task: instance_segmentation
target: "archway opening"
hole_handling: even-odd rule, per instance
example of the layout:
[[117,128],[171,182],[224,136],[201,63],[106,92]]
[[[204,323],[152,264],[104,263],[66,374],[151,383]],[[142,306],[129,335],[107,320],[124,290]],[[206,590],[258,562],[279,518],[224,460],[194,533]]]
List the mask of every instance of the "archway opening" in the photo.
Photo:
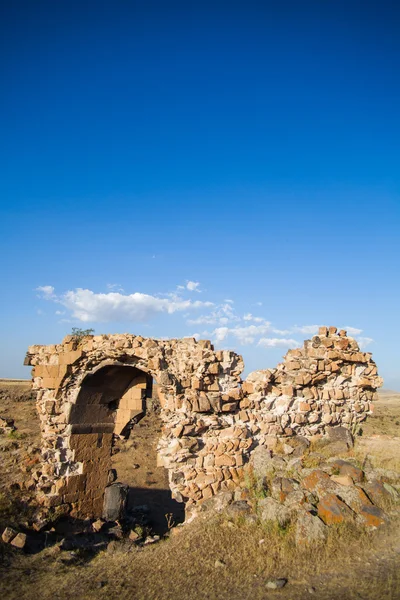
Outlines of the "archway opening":
[[76,403],[72,408],[70,416],[71,432],[70,447],[75,450],[75,460],[83,463],[84,493],[84,505],[80,512],[98,516],[102,514],[105,487],[116,482],[129,486],[127,505],[127,513],[156,533],[164,533],[170,524],[184,521],[184,507],[172,499],[169,487],[167,470],[157,462],[157,444],[161,435],[162,425],[156,385],[151,375],[131,365],[107,365],[85,376]]
[[156,383],[154,379],[151,386],[151,394],[145,396],[143,417],[132,422],[131,426],[123,431],[121,435],[115,435],[112,454],[112,466],[118,474],[118,480],[129,486],[127,506],[129,513],[134,516],[135,520],[157,534],[163,534],[172,526],[184,521],[185,516],[183,503],[179,503],[173,499],[169,488],[168,471],[158,460],[157,451],[158,442],[162,434],[162,422],[160,416],[160,407]]

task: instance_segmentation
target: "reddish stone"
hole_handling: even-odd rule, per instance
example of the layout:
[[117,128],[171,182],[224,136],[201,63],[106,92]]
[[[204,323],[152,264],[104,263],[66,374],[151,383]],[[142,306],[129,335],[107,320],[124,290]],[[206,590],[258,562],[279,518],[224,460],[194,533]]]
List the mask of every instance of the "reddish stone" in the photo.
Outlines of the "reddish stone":
[[320,501],[318,505],[318,515],[326,525],[337,524],[353,519],[353,514],[349,507],[334,494],[326,494]]
[[364,474],[362,470],[350,463],[340,459],[338,459],[333,463],[333,467],[339,469],[341,475],[346,475],[352,478],[354,482],[362,482],[364,478]]
[[376,506],[370,504],[368,505],[363,505],[361,509],[358,513],[362,520],[364,525],[368,527],[378,527],[384,524],[386,520],[386,515],[381,509]]
[[323,471],[319,469],[316,469],[303,479],[302,483],[302,487],[313,493],[317,493],[318,496],[322,496],[327,493],[335,490],[334,484],[331,480],[328,474]]

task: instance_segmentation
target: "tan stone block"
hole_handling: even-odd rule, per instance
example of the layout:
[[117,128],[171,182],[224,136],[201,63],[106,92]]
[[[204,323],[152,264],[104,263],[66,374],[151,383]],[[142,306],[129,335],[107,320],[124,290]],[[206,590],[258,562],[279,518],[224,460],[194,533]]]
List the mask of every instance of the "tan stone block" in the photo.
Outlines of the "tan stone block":
[[76,349],[78,350],[73,350],[65,352],[59,354],[59,364],[62,365],[68,365],[73,364],[81,357],[83,353],[81,349]]
[[299,410],[303,412],[309,412],[311,409],[310,404],[305,402],[299,402]]
[[202,494],[203,500],[205,500],[211,498],[213,495],[213,490],[211,486],[209,486],[204,489],[203,488]]
[[62,498],[63,503],[71,504],[76,503],[78,502],[81,497],[82,493],[78,492],[71,492],[73,493],[68,493],[63,495]]
[[54,378],[58,378],[59,376],[59,369],[58,365],[36,365],[33,370],[34,372],[34,377]]
[[240,420],[244,422],[248,422],[249,420],[249,415],[247,411],[245,410],[241,410],[238,415],[239,419]]
[[199,411],[202,412],[210,412],[211,410],[211,405],[209,400],[206,394],[205,393],[201,393],[198,400],[199,404]]
[[295,422],[298,424],[304,424],[306,421],[306,417],[300,413],[295,415]]
[[344,399],[344,395],[343,390],[339,389],[340,388],[335,388],[334,394],[335,392],[335,397],[337,400],[341,400]]
[[229,403],[224,403],[222,406],[222,412],[234,412],[237,408],[238,403],[236,402],[227,402]]
[[335,348],[337,348],[343,351],[347,349],[349,347],[350,343],[350,341],[345,337],[341,337],[340,339],[336,339],[335,342]]
[[335,335],[337,332],[337,328],[332,326],[330,327],[329,328],[329,335]]
[[43,377],[42,380],[42,386],[43,388],[54,389],[58,389],[61,383],[61,378]]
[[237,467],[239,467],[243,466],[244,462],[243,455],[242,453],[236,453],[235,456],[235,462]]
[[229,395],[232,400],[240,400],[243,396],[243,392],[242,388],[234,388],[234,389],[229,391]]
[[98,490],[104,490],[108,483],[108,472],[111,466],[111,460],[106,463],[102,462],[94,463],[91,465],[91,469],[87,471],[86,476],[87,477],[86,490],[87,493],[93,492],[94,490],[97,492],[93,495],[98,495]]
[[320,326],[322,327],[319,327],[319,331],[318,335],[321,337],[327,336],[328,334],[328,328],[324,326]]
[[321,345],[325,347],[326,348],[332,348],[334,345],[334,343],[333,339],[323,337],[325,338],[321,338]]
[[235,466],[235,458],[226,454],[223,454],[219,456],[216,456],[215,462],[215,466]]
[[45,412],[49,415],[51,415],[55,414],[55,401],[49,401],[51,400],[44,402],[44,408]]
[[201,390],[203,389],[203,385],[202,381],[198,378],[197,377],[193,377],[191,381],[191,385],[194,390]]
[[208,367],[208,369],[207,369],[210,374],[218,375],[219,373],[219,363],[217,362],[213,363],[211,363]]
[[63,494],[67,493],[69,494],[77,492],[78,493],[84,493],[86,486],[86,474],[78,474],[76,475],[71,475],[64,479]]
[[285,366],[287,370],[299,370],[301,367],[301,365],[299,361],[289,361],[285,363]]
[[282,395],[282,391],[280,387],[276,386],[272,386],[271,393],[271,394],[276,396],[280,396]]
[[242,389],[244,394],[251,394],[255,391],[253,383],[252,383],[245,381],[242,385]]
[[207,386],[209,391],[219,392],[218,391],[220,390],[218,380],[216,380]]
[[286,396],[292,397],[295,395],[295,391],[293,386],[291,385],[285,385],[287,386],[282,386],[282,391],[283,395],[288,395]]

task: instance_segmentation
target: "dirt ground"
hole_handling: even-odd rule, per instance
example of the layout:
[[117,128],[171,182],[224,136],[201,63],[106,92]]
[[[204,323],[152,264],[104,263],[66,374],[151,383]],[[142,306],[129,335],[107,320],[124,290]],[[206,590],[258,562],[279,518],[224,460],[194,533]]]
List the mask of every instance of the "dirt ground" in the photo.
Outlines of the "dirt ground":
[[184,519],[184,506],[172,499],[169,487],[167,470],[162,466],[157,466],[157,455],[156,450],[161,431],[162,424],[157,412],[151,411],[140,421],[134,426],[128,440],[120,440],[115,444],[112,465],[117,471],[117,480],[129,485],[128,508],[145,506],[148,511],[150,523],[155,534],[164,534],[168,528],[168,523],[181,523]]
[[[260,523],[249,523],[224,517],[207,518],[171,530],[170,535],[158,543],[142,547],[110,548],[95,555],[62,551],[56,546],[51,546],[34,555],[5,548],[2,566],[0,561],[0,597],[7,599],[32,600],[39,594],[45,600],[77,598],[90,599],[112,598],[153,600],[208,599],[255,600],[281,598],[285,600],[299,600],[314,598],[321,600],[400,599],[400,516],[394,511],[389,524],[371,532],[333,527],[325,544],[309,548],[296,548],[292,532],[268,528]],[[155,526],[160,528],[172,509],[168,502],[168,484],[165,469],[156,466],[156,441],[161,425],[156,413],[151,413],[135,427],[130,440],[117,443],[113,463],[118,472],[118,480],[130,484],[130,506],[150,505],[155,520]],[[22,488],[22,495],[30,493],[22,487],[29,478],[30,461],[35,461],[39,438],[38,422],[29,387],[0,383],[0,415],[13,418],[17,428],[13,435],[0,435],[0,524],[4,526],[14,518],[7,510],[7,500],[17,484]],[[363,460],[366,456],[377,466],[400,471],[400,392],[383,392],[375,406],[375,413],[363,426],[362,435],[356,437],[355,453]],[[271,590],[267,583],[278,576],[289,580],[283,589]]]

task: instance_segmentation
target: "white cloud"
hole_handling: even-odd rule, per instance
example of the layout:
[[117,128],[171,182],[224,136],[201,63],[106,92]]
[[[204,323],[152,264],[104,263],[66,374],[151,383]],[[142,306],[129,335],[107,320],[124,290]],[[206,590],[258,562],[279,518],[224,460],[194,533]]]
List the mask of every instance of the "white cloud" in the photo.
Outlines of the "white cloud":
[[219,342],[223,341],[227,336],[229,332],[229,328],[227,327],[219,327],[214,330],[211,335],[213,336],[213,340],[218,343]]
[[366,337],[360,336],[362,337],[357,337],[356,339],[359,345],[360,349],[364,349],[365,348],[374,341],[372,338]]
[[177,312],[213,306],[211,302],[185,300],[177,296],[170,298],[163,298],[137,292],[129,295],[118,292],[96,293],[88,289],[79,288],[59,296],[54,295],[54,288],[46,285],[46,291],[42,290],[46,299],[52,300],[62,305],[71,312],[73,317],[83,322],[105,322],[126,320],[136,322],[144,322],[161,313],[173,314]]
[[291,329],[282,330],[274,328],[272,328],[271,331],[276,334],[279,335],[287,335],[293,333],[293,330]]
[[254,343],[258,337],[265,334],[270,331],[270,322],[266,322],[261,325],[256,325],[238,326],[230,328],[228,327],[221,327],[217,328],[211,333],[212,339],[218,342],[222,341],[228,337],[236,338],[241,344],[246,345]]
[[[173,293],[152,295],[138,292],[126,294],[118,284],[107,284],[108,291],[104,293],[97,293],[89,289],[78,288],[62,294],[56,294],[54,287],[49,285],[35,288],[41,298],[56,303],[58,309],[54,314],[67,317],[61,321],[66,322],[72,319],[87,323],[128,321],[133,322],[147,322],[158,316],[179,313],[192,330],[201,331],[201,336],[209,338],[217,344],[225,343],[229,346],[253,344],[264,348],[279,347],[299,347],[300,343],[294,338],[312,335],[318,332],[319,325],[296,325],[283,329],[274,328],[270,322],[261,317],[256,317],[250,311],[239,316],[235,309],[233,300],[225,299],[221,304],[184,298],[186,291],[199,292],[199,282],[189,280],[185,285],[179,285]],[[348,334],[357,336],[360,347],[364,348],[372,342],[372,338],[358,337],[362,330],[354,327],[347,327]],[[209,331],[202,331],[200,325],[211,326]],[[198,316],[189,318],[195,310],[199,311]],[[191,337],[199,338],[200,334],[195,332]]]
[[[346,330],[348,334],[353,335],[357,335],[361,334],[363,330],[361,329],[356,328],[348,326],[345,326],[347,327],[342,328]],[[364,339],[368,339],[370,338],[366,338]]]
[[292,339],[278,338],[261,338],[258,342],[257,346],[268,347],[275,347],[279,346],[290,347],[290,348],[295,347],[299,347],[300,344],[296,340]]
[[200,287],[200,282],[191,281],[187,281],[186,286],[186,287],[189,291],[193,291],[200,292],[199,285]]
[[53,286],[48,285],[46,286],[37,286],[36,291],[40,292],[40,296],[46,299],[50,299],[50,298],[54,297],[54,293],[55,289]]
[[248,313],[243,316],[243,320],[247,321],[251,321],[260,323],[264,322],[264,319],[260,317],[256,317],[251,314],[252,313]]
[[300,333],[313,335],[318,333],[319,327],[321,326],[317,325],[312,325],[298,326],[296,325],[292,330]]
[[225,301],[225,303],[218,306],[212,311],[209,314],[201,315],[197,318],[193,319],[188,319],[187,323],[191,325],[205,324],[208,325],[226,325],[231,322],[237,322],[241,320],[235,312],[235,311],[231,304]]
[[107,287],[108,290],[113,291],[120,292],[124,292],[124,290],[120,284],[114,283],[107,283],[106,287]]

